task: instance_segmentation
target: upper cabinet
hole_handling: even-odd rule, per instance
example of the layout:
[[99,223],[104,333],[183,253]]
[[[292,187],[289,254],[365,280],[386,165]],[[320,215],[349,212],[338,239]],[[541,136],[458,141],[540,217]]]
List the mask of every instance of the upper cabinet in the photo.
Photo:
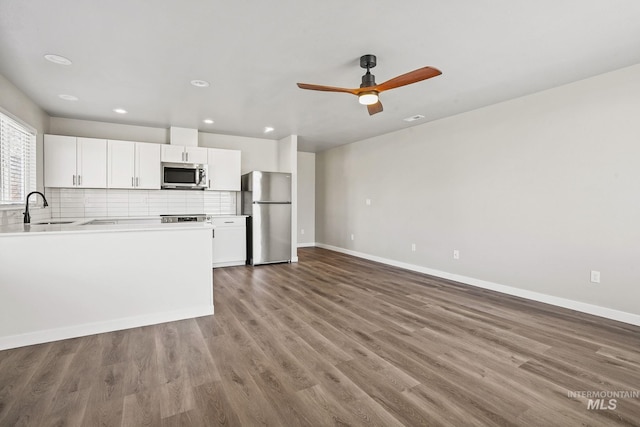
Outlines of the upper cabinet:
[[161,158],[163,162],[186,163],[206,164],[208,160],[207,157],[208,156],[206,148],[198,147],[163,144],[162,149]]
[[209,190],[230,191],[240,191],[241,169],[241,151],[237,150],[230,150],[224,149],[208,148],[208,166]]
[[169,145],[165,144],[161,146],[161,160],[164,162],[172,162],[176,163],[181,162],[185,162],[185,151],[183,146]]
[[44,135],[44,183],[46,187],[107,188],[107,141],[103,139],[85,138],[54,135]]
[[109,140],[107,144],[108,148],[108,188],[133,189],[160,189],[161,168],[160,159],[161,153],[160,144],[145,143],[129,141],[121,141]]
[[241,161],[241,151],[224,149],[112,140],[53,135],[44,135],[44,175],[46,187],[79,188],[150,189],[161,189],[161,162],[208,164],[208,190],[225,191],[240,191]]
[[134,188],[135,184],[134,178],[135,176],[135,143],[127,141],[118,141],[110,140],[107,142],[108,150],[108,188]]
[[145,189],[161,189],[161,152],[159,144],[145,143],[137,142],[135,156],[136,162],[135,166],[137,182],[136,183],[136,188]]

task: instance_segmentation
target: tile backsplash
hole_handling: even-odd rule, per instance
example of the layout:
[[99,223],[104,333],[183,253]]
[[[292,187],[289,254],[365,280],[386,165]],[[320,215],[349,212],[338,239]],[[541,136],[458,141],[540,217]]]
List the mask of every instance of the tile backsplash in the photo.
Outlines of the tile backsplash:
[[199,214],[203,213],[215,215],[235,215],[237,211],[237,192],[173,190],[135,190],[47,188],[45,193],[50,206],[51,218],[128,217],[153,216],[168,214]]
[[[22,206],[18,208],[7,208],[0,210],[0,226],[23,223],[23,214],[25,208]],[[30,200],[30,210],[31,222],[39,222],[48,220],[51,216],[50,208],[43,208],[41,198],[38,201]]]

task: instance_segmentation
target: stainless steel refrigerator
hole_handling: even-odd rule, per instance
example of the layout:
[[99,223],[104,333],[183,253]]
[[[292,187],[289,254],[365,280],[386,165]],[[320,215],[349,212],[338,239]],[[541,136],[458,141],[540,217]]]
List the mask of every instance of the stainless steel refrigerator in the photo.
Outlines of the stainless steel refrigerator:
[[291,173],[253,171],[242,176],[241,180],[242,200],[242,213],[249,216],[247,222],[247,263],[253,265],[265,264],[291,261]]

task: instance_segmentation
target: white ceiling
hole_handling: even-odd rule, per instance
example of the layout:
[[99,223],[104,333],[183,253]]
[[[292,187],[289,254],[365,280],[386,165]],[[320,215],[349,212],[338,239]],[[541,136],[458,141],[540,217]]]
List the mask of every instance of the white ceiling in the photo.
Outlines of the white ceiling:
[[[0,72],[52,116],[161,127],[177,126],[196,128],[205,132],[279,139],[297,133],[300,151],[316,151],[419,124],[632,65],[640,62],[640,3],[636,0],[457,0],[349,0],[245,0],[225,1],[203,0],[0,0]],[[359,67],[359,56],[370,53],[378,56],[378,65],[373,71],[378,83],[428,64],[443,71],[439,77],[383,93],[384,112],[370,117],[354,95],[298,90],[295,82],[300,82],[356,88],[364,71]],[[70,66],[55,65],[42,58],[46,54],[59,54],[74,61]],[[212,86],[202,89],[190,85],[192,79],[208,80]],[[420,113],[427,118],[410,124],[401,119]],[[78,96],[79,102],[63,101],[58,94]],[[127,109],[127,116],[113,113],[115,106]],[[263,135],[265,125],[276,129],[272,134]],[[202,123],[205,118],[216,120],[212,126]]]

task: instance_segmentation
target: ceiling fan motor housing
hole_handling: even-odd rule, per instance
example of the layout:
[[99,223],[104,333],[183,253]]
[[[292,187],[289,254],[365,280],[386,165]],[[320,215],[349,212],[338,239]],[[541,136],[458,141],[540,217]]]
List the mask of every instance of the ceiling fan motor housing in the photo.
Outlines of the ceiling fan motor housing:
[[360,86],[361,88],[375,86],[376,84],[375,80],[375,76],[368,71],[367,72],[366,74],[362,76],[362,82]]
[[370,69],[375,67],[377,63],[376,55],[369,54],[361,56],[360,61],[360,66],[367,70],[366,74],[362,76],[362,82],[360,86],[361,88],[375,86],[376,84],[374,75],[370,73]]

